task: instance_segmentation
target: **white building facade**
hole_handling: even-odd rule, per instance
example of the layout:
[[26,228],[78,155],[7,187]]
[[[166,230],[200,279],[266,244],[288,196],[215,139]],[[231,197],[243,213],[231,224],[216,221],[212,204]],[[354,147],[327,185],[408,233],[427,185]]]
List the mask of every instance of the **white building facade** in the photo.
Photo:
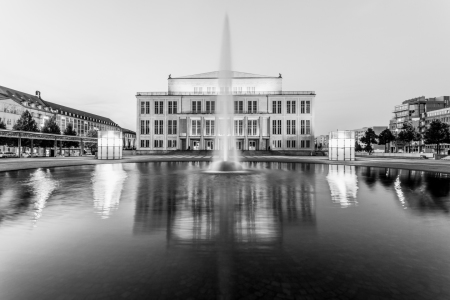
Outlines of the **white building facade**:
[[[205,73],[175,78],[168,77],[168,92],[138,92],[136,96],[137,100],[137,150],[215,150],[220,149],[221,133],[218,129],[219,122],[227,122],[235,136],[237,150],[314,150],[314,107],[315,91],[282,91],[282,76],[274,77],[238,72],[232,72],[232,86],[224,87],[219,85],[218,72]],[[215,115],[217,104],[217,99],[219,94],[231,94],[234,107],[234,114],[233,119],[223,119]]]

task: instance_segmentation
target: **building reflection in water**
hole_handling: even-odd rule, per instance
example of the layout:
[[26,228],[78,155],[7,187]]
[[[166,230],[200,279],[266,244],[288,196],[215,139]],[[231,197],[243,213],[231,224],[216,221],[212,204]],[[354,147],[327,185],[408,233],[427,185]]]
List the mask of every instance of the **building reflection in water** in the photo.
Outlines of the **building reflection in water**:
[[123,169],[123,164],[99,164],[101,165],[96,165],[91,178],[92,183],[94,207],[103,220],[110,217],[111,213],[118,208],[122,190],[127,174]]
[[44,169],[38,169],[30,174],[30,178],[27,184],[30,187],[33,194],[33,198],[32,202],[34,207],[34,217],[33,219],[35,227],[37,223],[37,220],[41,217],[42,213],[47,201],[52,193],[58,186],[58,181],[52,178],[52,173],[51,175],[50,169],[42,170]]
[[409,170],[387,169],[385,174],[380,174],[378,180],[387,188],[394,188],[395,192],[400,203],[405,209],[410,208],[417,212],[434,211],[442,211],[448,213],[450,205],[450,200],[448,196],[450,192],[450,175],[442,173],[432,173],[420,171]]
[[175,163],[167,163],[166,169],[173,169],[165,174],[152,175],[158,172],[158,165],[151,168],[142,168],[140,187],[145,192],[140,194],[137,200],[134,229],[134,234],[151,234],[162,230],[166,231],[169,245],[198,245],[216,243],[223,244],[229,243],[237,245],[243,244],[266,245],[282,243],[283,225],[294,224],[313,228],[315,223],[314,181],[312,176],[301,176],[305,165],[296,169],[295,164],[280,164],[271,167],[272,171],[267,172],[263,166],[258,173],[249,175],[211,175],[193,172],[172,172],[178,168]]
[[333,165],[329,165],[329,170],[328,174],[326,178],[328,182],[330,188],[331,194],[331,198],[333,202],[341,205],[341,207],[348,207],[357,204],[357,197],[358,183],[355,166]]

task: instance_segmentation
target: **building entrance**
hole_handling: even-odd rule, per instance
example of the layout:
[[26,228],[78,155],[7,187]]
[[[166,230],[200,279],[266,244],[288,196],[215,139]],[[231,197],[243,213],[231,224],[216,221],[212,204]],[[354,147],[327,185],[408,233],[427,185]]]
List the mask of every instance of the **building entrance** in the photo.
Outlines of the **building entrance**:
[[242,150],[242,143],[243,145],[242,141],[236,141],[236,149],[238,150]]
[[256,150],[256,141],[249,141],[249,150],[253,151]]
[[200,150],[200,141],[196,140],[194,140],[190,143],[192,144],[192,149],[195,150]]

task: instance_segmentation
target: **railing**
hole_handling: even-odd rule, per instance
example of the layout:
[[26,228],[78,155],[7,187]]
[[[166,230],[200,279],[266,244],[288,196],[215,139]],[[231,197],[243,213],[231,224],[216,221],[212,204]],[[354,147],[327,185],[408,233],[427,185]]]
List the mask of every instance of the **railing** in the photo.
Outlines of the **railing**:
[[[215,113],[221,114],[219,113],[221,112],[209,110],[211,111],[206,110],[204,111],[188,111],[178,112],[175,114],[217,114]],[[265,111],[253,111],[237,110],[239,111],[234,111],[234,114],[269,114],[269,112]]]
[[195,96],[198,95],[229,95],[315,95],[315,91],[264,91],[248,92],[242,91],[244,92],[232,92],[228,93],[214,92],[137,92],[137,96],[181,96],[185,95],[189,96],[191,95]]
[[51,134],[36,132],[21,131],[13,130],[8,130],[0,129],[0,137],[19,138],[28,139],[47,140],[51,140],[74,141],[78,141],[83,140],[84,142],[88,142],[97,143],[97,138],[80,136],[71,136],[65,135]]

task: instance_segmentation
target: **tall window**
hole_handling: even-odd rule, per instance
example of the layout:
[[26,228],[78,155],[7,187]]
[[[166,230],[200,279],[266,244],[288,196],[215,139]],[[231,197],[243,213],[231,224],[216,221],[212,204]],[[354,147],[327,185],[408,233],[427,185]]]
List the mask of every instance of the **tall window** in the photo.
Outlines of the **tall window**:
[[287,140],[287,148],[296,148],[296,141],[294,140]]
[[251,136],[256,136],[257,134],[257,120],[248,120],[248,124],[247,128],[248,130],[248,135]]
[[307,113],[305,114],[310,114],[311,109],[310,105],[310,101],[301,101],[301,113],[303,114]]
[[234,101],[234,112],[237,113],[243,113],[243,103],[245,102],[241,101]]
[[281,101],[273,101],[272,104],[272,112],[275,114],[281,114]]
[[272,134],[281,134],[281,120],[273,120],[272,127]]
[[157,148],[162,148],[163,146],[163,140],[154,140],[154,147]]
[[155,114],[163,114],[163,101],[155,101]]
[[272,143],[272,148],[281,148],[281,140],[273,140]]
[[173,135],[177,134],[177,120],[168,120],[168,134],[175,134]]
[[163,134],[163,120],[155,120],[154,125],[155,123],[154,130],[154,134]]
[[196,136],[200,136],[201,134],[201,120],[192,120],[191,125],[191,135]]
[[301,120],[301,133],[302,135],[305,134],[305,120]]
[[206,124],[206,131],[205,135],[209,135],[208,136],[216,134],[215,133],[215,121],[213,120],[205,120]]
[[306,127],[305,134],[311,134],[310,124],[310,120],[306,120]]
[[215,113],[215,101],[213,100],[209,101],[206,101],[206,113]]
[[201,111],[201,101],[192,101],[192,112],[195,113],[200,113]]
[[139,133],[144,134],[145,134],[145,121],[143,120],[141,120],[141,132]]
[[242,136],[243,134],[243,120],[234,120],[234,134],[237,136]]
[[296,101],[287,101],[287,113],[290,114],[295,114],[296,112]]
[[176,148],[177,146],[176,140],[168,140],[168,148]]
[[194,87],[194,94],[202,94],[202,87]]
[[294,120],[287,120],[287,134],[289,135],[293,134],[292,135],[296,134],[296,121]]
[[145,120],[145,134],[150,134],[150,120]]
[[253,101],[254,100],[246,102],[248,103],[248,111],[246,112],[251,113],[256,113],[257,111],[257,101]]
[[177,112],[177,101],[168,101],[168,114],[176,114]]
[[141,114],[145,114],[145,102],[143,101],[141,101]]

